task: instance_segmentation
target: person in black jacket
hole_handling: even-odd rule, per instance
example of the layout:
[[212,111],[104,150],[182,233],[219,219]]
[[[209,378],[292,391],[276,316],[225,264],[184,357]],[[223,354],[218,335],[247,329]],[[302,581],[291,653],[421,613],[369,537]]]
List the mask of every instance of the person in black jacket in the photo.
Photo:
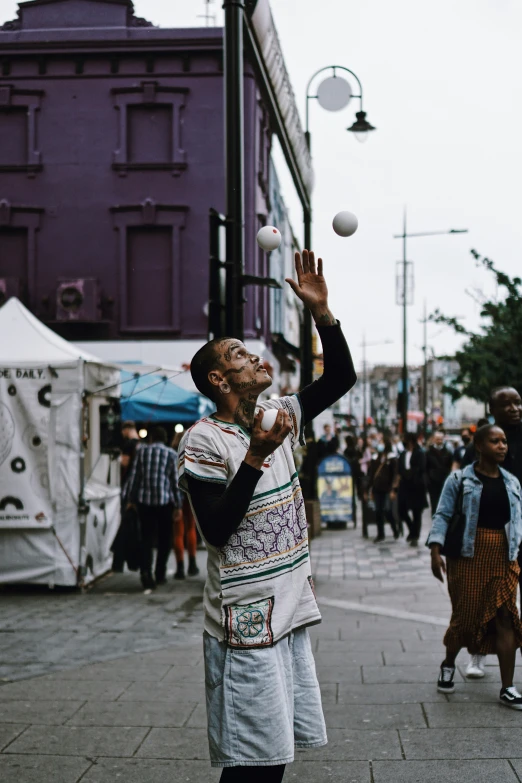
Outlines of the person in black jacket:
[[[409,532],[407,540],[413,548],[418,546],[418,540],[420,535],[423,509],[427,507],[426,498],[426,456],[414,433],[406,433],[404,440],[405,449],[399,456],[398,487],[398,508],[400,519],[407,525]],[[395,494],[392,492],[392,501]]]
[[377,528],[377,536],[373,543],[379,543],[385,540],[385,520],[390,524],[395,540],[399,537],[398,527],[393,513],[390,495],[397,478],[398,463],[390,438],[385,438],[383,443],[378,446],[376,455],[369,464],[368,475],[370,494],[375,506],[375,513]]
[[445,445],[443,432],[438,431],[434,433],[432,443],[429,447],[426,454],[427,484],[431,507],[432,515],[436,512],[438,504],[446,478],[450,474],[453,460],[453,455]]

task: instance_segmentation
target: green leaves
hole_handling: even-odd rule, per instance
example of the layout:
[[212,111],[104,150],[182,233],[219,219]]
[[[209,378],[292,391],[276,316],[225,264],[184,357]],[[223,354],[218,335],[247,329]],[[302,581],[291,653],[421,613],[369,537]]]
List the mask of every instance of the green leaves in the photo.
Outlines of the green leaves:
[[470,251],[477,265],[486,268],[495,278],[499,292],[499,299],[483,302],[481,312],[482,323],[478,333],[468,332],[456,318],[447,316],[437,310],[429,317],[431,321],[448,325],[457,333],[468,338],[460,350],[456,352],[455,357],[459,364],[460,370],[453,384],[443,390],[456,399],[465,395],[481,401],[487,401],[492,387],[507,384],[522,392],[522,298],[520,289],[522,282],[519,277],[510,278],[507,274],[497,269],[492,260],[482,256],[475,250]]

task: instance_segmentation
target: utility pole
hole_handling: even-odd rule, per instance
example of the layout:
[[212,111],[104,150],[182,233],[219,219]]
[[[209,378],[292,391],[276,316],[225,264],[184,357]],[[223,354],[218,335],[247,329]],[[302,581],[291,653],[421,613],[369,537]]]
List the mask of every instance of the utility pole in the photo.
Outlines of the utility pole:
[[424,314],[423,323],[424,327],[423,352],[424,357],[423,376],[423,424],[425,436],[427,435],[428,423],[428,356],[427,333],[427,321],[428,323],[426,300],[424,300]]
[[405,206],[403,220],[403,266],[402,298],[403,310],[403,357],[402,380],[402,400],[401,411],[402,431],[403,435],[407,430],[407,421],[409,402],[409,387],[407,359],[407,302],[408,304],[407,290],[407,215]]
[[223,5],[225,15],[224,38],[225,133],[226,209],[227,232],[226,245],[226,329],[228,334],[239,339],[243,339],[244,333],[243,302],[244,249],[244,157],[243,30],[244,0],[224,0]]
[[[406,206],[404,210],[403,227],[403,233],[399,235],[394,235],[394,238],[401,238],[403,241],[403,257],[401,262],[397,262],[402,265],[402,284],[397,286],[398,290],[397,303],[402,305],[403,339],[402,395],[401,406],[401,417],[402,429],[403,435],[407,430],[408,403],[409,391],[408,371],[407,362],[407,304],[413,304],[413,267],[412,262],[407,262],[407,249],[406,240],[410,237],[417,237],[432,236],[446,234],[456,234],[467,233],[468,229],[451,229],[446,231],[407,233],[407,217]],[[408,293],[407,289],[408,275],[408,266],[411,265],[412,275],[411,300],[408,302]]]
[[367,427],[367,373],[366,350],[366,337],[364,332],[363,334],[362,346],[363,364],[363,436],[366,437]]

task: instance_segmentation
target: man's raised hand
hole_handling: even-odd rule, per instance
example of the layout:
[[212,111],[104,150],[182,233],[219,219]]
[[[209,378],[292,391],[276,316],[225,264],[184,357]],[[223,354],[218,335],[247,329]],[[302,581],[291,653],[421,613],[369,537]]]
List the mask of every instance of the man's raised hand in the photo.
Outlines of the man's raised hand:
[[323,275],[323,260],[319,258],[316,265],[314,252],[303,249],[302,254],[295,252],[295,266],[297,278],[297,282],[291,278],[285,278],[294,292],[310,310],[315,321],[319,325],[334,325],[336,321],[328,307],[328,291],[325,279]]

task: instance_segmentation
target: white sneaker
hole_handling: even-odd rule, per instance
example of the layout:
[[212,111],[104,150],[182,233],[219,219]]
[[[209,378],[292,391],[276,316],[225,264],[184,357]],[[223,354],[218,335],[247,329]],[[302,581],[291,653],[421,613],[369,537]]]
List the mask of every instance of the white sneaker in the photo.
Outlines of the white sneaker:
[[465,674],[467,678],[476,679],[483,678],[485,675],[484,667],[484,663],[486,655],[472,655],[470,661],[467,666]]

